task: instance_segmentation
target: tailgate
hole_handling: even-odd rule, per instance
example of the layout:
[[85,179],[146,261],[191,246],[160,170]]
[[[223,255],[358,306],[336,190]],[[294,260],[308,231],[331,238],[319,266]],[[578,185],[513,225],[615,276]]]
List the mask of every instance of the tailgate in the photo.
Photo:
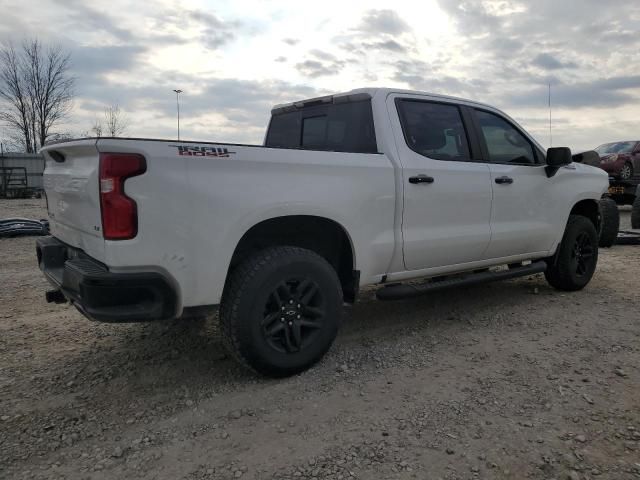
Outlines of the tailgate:
[[95,139],[86,139],[47,146],[42,151],[45,157],[44,185],[52,235],[70,246],[80,249],[92,257],[100,261],[104,260],[104,240],[102,235],[99,187],[99,156]]

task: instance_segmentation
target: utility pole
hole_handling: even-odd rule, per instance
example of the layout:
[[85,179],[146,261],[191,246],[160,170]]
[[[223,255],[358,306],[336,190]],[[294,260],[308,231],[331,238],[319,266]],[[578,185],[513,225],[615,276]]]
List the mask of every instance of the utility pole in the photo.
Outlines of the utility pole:
[[175,89],[173,90],[176,94],[177,114],[177,123],[178,141],[180,141],[180,109],[179,98],[179,94],[183,92],[183,91],[179,89]]
[[549,118],[549,142],[551,148],[553,146],[552,141],[552,120],[551,99],[551,83],[549,83],[548,86],[548,98]]

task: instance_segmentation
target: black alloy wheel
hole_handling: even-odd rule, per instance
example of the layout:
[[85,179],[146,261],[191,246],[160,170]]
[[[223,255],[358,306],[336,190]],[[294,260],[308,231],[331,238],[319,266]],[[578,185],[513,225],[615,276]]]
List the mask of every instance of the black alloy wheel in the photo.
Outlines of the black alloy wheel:
[[279,283],[268,297],[262,324],[262,332],[267,342],[273,349],[283,353],[294,353],[302,351],[312,343],[322,328],[325,312],[323,295],[318,286],[314,281],[308,278],[298,278]]
[[581,232],[577,237],[572,252],[572,258],[575,264],[575,272],[578,277],[583,277],[589,273],[592,269],[595,258],[594,253],[595,246],[591,242],[592,240],[586,232]]
[[546,259],[547,267],[544,274],[549,284],[558,289],[566,291],[575,291],[584,288],[590,281],[597,267],[598,251],[598,234],[595,226],[589,218],[578,215],[570,215],[563,237],[554,256]]
[[334,267],[324,258],[311,250],[290,246],[277,246],[255,252],[234,268],[227,281],[220,306],[220,321],[225,345],[238,361],[256,372],[273,377],[281,377],[296,374],[310,367],[321,359],[335,339],[342,317],[344,300],[340,281]]

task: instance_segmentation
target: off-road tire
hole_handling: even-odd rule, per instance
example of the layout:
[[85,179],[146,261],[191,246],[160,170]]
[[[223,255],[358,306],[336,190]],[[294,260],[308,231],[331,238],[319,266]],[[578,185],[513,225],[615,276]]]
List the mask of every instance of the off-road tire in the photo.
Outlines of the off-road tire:
[[604,198],[600,200],[601,222],[599,238],[599,246],[603,248],[608,248],[614,245],[618,235],[620,220],[620,214],[616,202],[610,198]]
[[[575,215],[570,215],[564,234],[556,255],[546,260],[548,265],[544,275],[550,285],[560,290],[569,291],[575,291],[580,290],[588,284],[594,273],[597,265],[598,251],[598,235],[595,227],[589,219],[583,216]],[[583,273],[578,272],[578,262],[576,256],[576,246],[579,240],[586,240],[590,246],[591,252],[590,262]]]
[[640,195],[636,195],[634,201],[632,205],[631,218],[631,229],[640,229]]
[[[340,282],[334,268],[322,257],[312,251],[292,246],[280,246],[267,248],[252,255],[235,268],[228,279],[222,297],[219,315],[224,344],[231,353],[241,364],[263,375],[274,377],[285,377],[304,371],[320,360],[332,345],[341,322],[343,311],[343,296]],[[295,289],[302,284],[302,278],[315,285],[316,292],[313,298],[322,300],[322,308],[321,327],[312,328],[313,333],[307,333],[307,342],[296,351],[283,351],[292,346],[288,343],[292,337],[279,330],[284,344],[274,346],[273,334],[267,334],[266,322],[278,328],[277,322],[284,321],[282,326],[291,325],[289,319],[301,318],[291,312],[301,305],[297,301],[289,306],[289,300],[296,297]],[[282,296],[283,317],[272,321],[267,320],[276,312],[267,313],[269,308],[277,310],[275,299],[279,301]],[[290,299],[285,298],[288,287],[294,290],[289,292]],[[301,337],[299,328],[297,334],[298,342]],[[302,312],[302,323],[307,313]],[[285,295],[281,293],[284,287]]]

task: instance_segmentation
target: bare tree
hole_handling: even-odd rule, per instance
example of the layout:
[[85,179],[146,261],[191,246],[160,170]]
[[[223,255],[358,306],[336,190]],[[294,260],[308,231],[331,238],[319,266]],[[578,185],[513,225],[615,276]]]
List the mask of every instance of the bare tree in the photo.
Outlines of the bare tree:
[[44,146],[53,126],[66,116],[70,111],[72,104],[74,79],[68,75],[70,64],[70,54],[65,52],[59,47],[51,47],[45,50],[37,39],[24,45],[23,49],[27,60],[27,83],[34,111],[34,129],[39,146]]
[[[90,131],[92,132],[94,136],[98,137],[98,138],[102,136],[103,127],[102,126],[101,122],[97,119],[96,119],[93,126],[92,126]],[[89,137],[89,134],[85,135]]]
[[74,79],[69,75],[70,63],[70,55],[57,46],[45,48],[39,40],[35,39],[24,43],[19,51],[10,44],[0,47],[0,98],[3,102],[0,118],[12,130],[20,135],[24,148],[28,152],[36,152],[54,133],[52,129],[69,113],[72,105]]
[[113,105],[106,108],[104,113],[105,119],[105,132],[108,136],[117,137],[126,135],[127,130],[129,123],[126,116],[117,105]]
[[104,108],[104,123],[97,119],[95,120],[90,132],[96,137],[101,137],[104,135],[111,137],[118,137],[126,135],[129,124],[128,118],[126,116],[120,109],[118,105],[112,105]]
[[31,121],[31,113],[32,109],[26,84],[22,59],[11,44],[0,49],[0,98],[5,103],[4,107],[0,112],[0,120],[4,122],[9,130],[13,132],[14,136],[18,135],[27,152],[33,152],[33,147]]

